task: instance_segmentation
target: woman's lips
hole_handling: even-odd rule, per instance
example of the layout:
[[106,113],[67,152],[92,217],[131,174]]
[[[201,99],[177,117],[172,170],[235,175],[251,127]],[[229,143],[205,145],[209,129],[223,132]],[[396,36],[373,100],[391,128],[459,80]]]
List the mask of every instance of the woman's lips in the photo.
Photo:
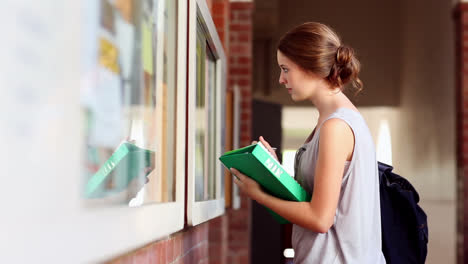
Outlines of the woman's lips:
[[292,93],[292,88],[287,88],[288,92],[288,93]]

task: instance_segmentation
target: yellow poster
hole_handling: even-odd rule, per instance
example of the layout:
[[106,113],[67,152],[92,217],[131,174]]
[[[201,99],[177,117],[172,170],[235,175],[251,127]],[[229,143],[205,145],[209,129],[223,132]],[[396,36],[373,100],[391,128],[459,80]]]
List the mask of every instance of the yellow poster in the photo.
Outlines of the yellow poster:
[[99,58],[99,62],[102,66],[115,73],[115,74],[119,74],[120,72],[118,61],[118,51],[114,44],[113,44],[109,41],[103,38],[100,38],[99,43],[100,49]]
[[151,23],[149,22],[143,21],[142,24],[142,49],[143,55],[142,53],[143,61],[143,67],[144,71],[151,75],[153,75],[153,58],[152,37],[152,30]]

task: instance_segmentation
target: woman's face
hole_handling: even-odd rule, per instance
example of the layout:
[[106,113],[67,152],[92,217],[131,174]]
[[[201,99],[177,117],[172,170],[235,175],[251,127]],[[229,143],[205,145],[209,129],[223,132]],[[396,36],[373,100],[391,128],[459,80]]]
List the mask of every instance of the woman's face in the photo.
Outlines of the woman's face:
[[284,85],[288,91],[291,96],[292,100],[297,101],[309,100],[313,98],[320,86],[323,86],[324,80],[312,73],[305,71],[278,50],[277,53],[277,61],[281,71],[279,79],[279,83]]

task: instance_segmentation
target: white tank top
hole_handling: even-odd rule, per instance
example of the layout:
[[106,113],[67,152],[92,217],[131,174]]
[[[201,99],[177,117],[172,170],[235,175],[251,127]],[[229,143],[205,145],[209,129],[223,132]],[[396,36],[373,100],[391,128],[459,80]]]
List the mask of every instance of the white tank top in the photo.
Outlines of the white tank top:
[[[345,264],[377,264],[386,263],[381,248],[381,223],[378,169],[374,144],[372,137],[365,121],[359,113],[348,108],[339,108],[322,122],[322,124],[328,120],[334,118],[340,119],[347,123],[354,133],[355,145],[351,161],[344,164],[344,172],[338,204],[335,214],[334,223],[327,233],[318,233],[301,227],[293,224],[292,243],[295,252],[294,264],[308,263]],[[318,156],[319,141],[321,124],[319,124],[311,140],[302,146],[296,154],[296,179],[305,190],[313,194],[315,169]]]

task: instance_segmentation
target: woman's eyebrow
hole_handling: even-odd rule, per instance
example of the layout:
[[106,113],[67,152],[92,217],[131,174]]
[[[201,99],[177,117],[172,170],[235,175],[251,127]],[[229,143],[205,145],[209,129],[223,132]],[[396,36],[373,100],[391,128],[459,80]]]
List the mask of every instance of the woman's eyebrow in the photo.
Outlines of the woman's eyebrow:
[[286,65],[282,64],[280,64],[279,67],[288,67]]

